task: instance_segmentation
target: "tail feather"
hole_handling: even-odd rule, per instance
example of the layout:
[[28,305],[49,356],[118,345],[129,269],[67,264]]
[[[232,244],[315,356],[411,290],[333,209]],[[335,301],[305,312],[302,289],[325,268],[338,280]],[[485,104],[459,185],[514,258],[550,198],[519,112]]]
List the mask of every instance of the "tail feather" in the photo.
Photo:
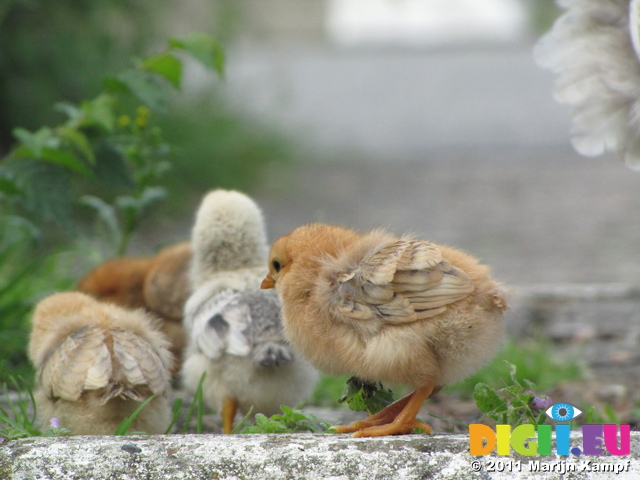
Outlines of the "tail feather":
[[100,404],[103,405],[115,398],[119,398],[123,400],[128,400],[128,399],[140,402],[144,400],[146,396],[137,391],[135,387],[129,385],[125,385],[121,383],[113,383],[107,386],[100,399]]
[[254,350],[253,361],[254,365],[264,368],[274,366],[278,366],[289,363],[294,362],[294,357],[290,349],[285,346],[273,343],[268,343],[259,346]]

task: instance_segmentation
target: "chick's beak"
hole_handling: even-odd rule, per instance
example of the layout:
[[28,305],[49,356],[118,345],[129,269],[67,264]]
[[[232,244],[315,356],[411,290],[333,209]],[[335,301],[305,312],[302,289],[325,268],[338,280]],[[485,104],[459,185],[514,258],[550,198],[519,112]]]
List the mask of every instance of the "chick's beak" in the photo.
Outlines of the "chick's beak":
[[274,288],[276,283],[275,280],[267,276],[263,280],[260,287],[262,289],[270,289]]

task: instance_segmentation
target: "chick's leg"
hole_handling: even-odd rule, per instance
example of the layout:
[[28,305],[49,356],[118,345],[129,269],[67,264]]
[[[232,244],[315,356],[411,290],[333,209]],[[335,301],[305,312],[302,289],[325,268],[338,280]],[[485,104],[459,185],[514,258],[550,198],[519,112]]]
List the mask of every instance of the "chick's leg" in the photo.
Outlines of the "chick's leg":
[[[331,427],[338,433],[348,433],[357,432],[372,427],[390,424],[397,418],[414,396],[423,390],[419,389],[414,392],[393,403],[374,415],[373,415],[362,421],[357,421],[347,425],[339,425]],[[443,387],[439,385],[434,387],[425,387],[426,392],[424,398],[415,400],[418,405],[418,410],[416,410],[416,414],[426,399],[437,394]],[[415,425],[429,433],[431,432],[431,427],[421,422],[418,422],[422,425]],[[409,431],[415,428],[413,426]],[[356,436],[366,436],[360,435],[356,434]]]
[[222,416],[223,430],[223,434],[229,434],[232,432],[234,419],[237,412],[238,406],[237,400],[232,397],[226,396],[223,400],[221,416]]
[[352,433],[364,428],[391,423],[404,408],[414,393],[412,393],[404,397],[389,405],[377,413],[368,417],[367,419],[360,421],[356,421],[348,425],[336,425],[331,428],[338,433]]
[[434,388],[432,384],[418,389],[410,396],[409,400],[392,422],[378,426],[374,426],[358,430],[354,433],[354,437],[361,437],[380,436],[409,433],[415,428],[419,428],[423,430],[427,433],[431,433],[431,427],[416,418],[419,411],[424,401],[432,395]]

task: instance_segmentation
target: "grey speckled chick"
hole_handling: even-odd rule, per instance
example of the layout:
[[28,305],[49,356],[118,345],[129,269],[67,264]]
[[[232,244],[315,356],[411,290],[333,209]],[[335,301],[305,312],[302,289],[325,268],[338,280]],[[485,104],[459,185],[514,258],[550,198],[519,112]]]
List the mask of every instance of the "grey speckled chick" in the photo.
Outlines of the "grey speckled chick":
[[294,406],[311,394],[317,378],[317,373],[306,361],[295,357],[293,351],[284,338],[283,333],[279,298],[274,293],[255,290],[240,292],[228,290],[214,296],[193,310],[190,351],[183,369],[185,385],[191,390],[195,390],[202,374],[206,372],[203,387],[204,399],[211,407],[220,409],[225,433],[231,433],[234,418],[238,408],[245,414],[253,405],[254,412],[269,415],[277,413],[281,405]]
[[236,191],[216,190],[206,194],[197,213],[192,234],[193,259],[190,274],[192,293],[185,306],[183,322],[188,337],[181,374],[184,388],[194,394],[204,372],[203,391],[205,402],[222,413],[224,433],[230,433],[237,409],[246,414],[253,405],[254,413],[277,414],[281,405],[294,406],[311,394],[317,380],[317,373],[304,359],[294,356],[283,335],[279,300],[275,295],[259,290],[261,280],[266,272],[265,265],[268,249],[266,231],[262,212],[250,197]]

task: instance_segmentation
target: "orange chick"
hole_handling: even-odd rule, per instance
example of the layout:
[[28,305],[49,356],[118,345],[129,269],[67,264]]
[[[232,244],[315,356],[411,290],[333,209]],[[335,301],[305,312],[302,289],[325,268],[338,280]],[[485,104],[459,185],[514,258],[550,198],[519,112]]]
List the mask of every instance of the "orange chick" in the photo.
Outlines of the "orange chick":
[[182,353],[186,345],[186,338],[182,324],[182,312],[190,293],[189,271],[192,253],[190,242],[182,242],[161,250],[155,257],[145,258],[120,257],[103,262],[86,275],[78,284],[77,289],[82,292],[90,294],[98,299],[129,308],[143,308],[162,319],[161,327],[171,342],[171,350],[177,362],[173,373],[177,372],[181,363]]
[[138,415],[131,426],[131,430],[153,434],[164,433],[169,423],[171,415],[168,395],[170,391],[170,370],[173,361],[168,342],[159,329],[156,320],[141,310],[126,310],[113,304],[99,302],[85,294],[74,292],[56,293],[41,301],[35,309],[29,348],[29,356],[36,369],[37,388],[35,394],[36,403],[43,419],[57,418],[62,426],[70,429],[73,434],[114,434],[124,418],[130,416],[149,396],[156,395]]
[[354,432],[359,437],[410,433],[415,427],[430,432],[432,428],[415,418],[424,401],[445,386],[463,379],[492,358],[500,343],[503,331],[502,317],[507,305],[503,288],[490,278],[489,269],[464,252],[406,236],[398,237],[379,229],[364,234],[340,227],[315,223],[298,228],[274,242],[268,261],[269,270],[261,288],[277,288],[282,304],[285,335],[295,348],[318,369],[333,375],[348,374],[366,380],[408,384],[416,390],[366,420],[335,428],[338,433]]

